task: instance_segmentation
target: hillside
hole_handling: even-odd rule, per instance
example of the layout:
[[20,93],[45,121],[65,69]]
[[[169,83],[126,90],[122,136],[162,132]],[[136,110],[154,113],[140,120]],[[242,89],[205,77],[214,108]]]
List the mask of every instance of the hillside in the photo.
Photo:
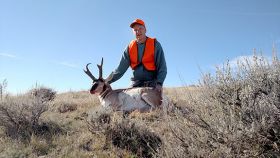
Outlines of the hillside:
[[239,69],[233,69],[226,63],[223,68],[217,69],[216,75],[206,74],[201,78],[201,84],[197,87],[165,88],[164,92],[171,100],[174,105],[175,109],[167,113],[158,110],[148,113],[134,112],[128,115],[118,112],[112,112],[103,110],[97,97],[86,92],[69,92],[57,95],[52,89],[40,87],[22,95],[4,97],[0,103],[0,157],[104,157],[279,157],[280,133],[280,63],[276,57],[272,62],[268,62],[262,57],[255,56],[253,63],[247,61],[239,65]]

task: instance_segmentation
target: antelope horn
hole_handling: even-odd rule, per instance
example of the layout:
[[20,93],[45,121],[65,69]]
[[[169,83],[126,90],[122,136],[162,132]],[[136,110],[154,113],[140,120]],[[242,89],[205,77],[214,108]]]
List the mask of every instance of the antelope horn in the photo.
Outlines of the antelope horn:
[[88,63],[86,66],[86,70],[83,71],[94,81],[98,80],[92,75],[92,74],[88,68],[88,64],[89,65],[92,63]]
[[99,70],[99,79],[102,79],[102,72],[103,62],[103,58],[102,56],[101,65],[96,64],[98,65],[97,66]]

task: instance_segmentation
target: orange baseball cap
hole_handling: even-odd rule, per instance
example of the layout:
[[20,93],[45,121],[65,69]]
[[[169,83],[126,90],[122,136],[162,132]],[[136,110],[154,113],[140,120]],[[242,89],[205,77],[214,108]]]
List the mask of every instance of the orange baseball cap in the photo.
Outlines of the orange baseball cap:
[[130,25],[130,26],[132,29],[135,24],[139,24],[145,26],[145,24],[143,20],[139,19],[135,19]]

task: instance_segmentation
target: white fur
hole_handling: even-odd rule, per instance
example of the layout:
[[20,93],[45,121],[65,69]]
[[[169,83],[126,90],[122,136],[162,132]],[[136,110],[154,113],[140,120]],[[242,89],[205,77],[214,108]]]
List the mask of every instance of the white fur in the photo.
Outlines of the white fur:
[[[116,93],[108,94],[108,97],[103,98],[99,97],[100,101],[102,106],[106,108],[112,108],[119,111],[132,111],[134,110],[147,111],[152,109],[155,108],[145,102],[141,97],[141,89],[143,88],[133,88],[131,89],[123,90],[123,91]],[[168,97],[164,95],[162,97],[162,105],[159,107],[162,107],[164,111],[166,111],[172,106],[170,101]],[[114,92],[114,91],[115,90],[111,91]]]

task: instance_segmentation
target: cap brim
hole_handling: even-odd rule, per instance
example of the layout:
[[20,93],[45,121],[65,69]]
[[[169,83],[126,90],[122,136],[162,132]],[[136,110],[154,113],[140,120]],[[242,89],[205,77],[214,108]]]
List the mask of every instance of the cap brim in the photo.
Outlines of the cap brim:
[[138,22],[134,22],[130,24],[130,26],[132,29],[135,24],[143,25],[144,27],[144,25]]

